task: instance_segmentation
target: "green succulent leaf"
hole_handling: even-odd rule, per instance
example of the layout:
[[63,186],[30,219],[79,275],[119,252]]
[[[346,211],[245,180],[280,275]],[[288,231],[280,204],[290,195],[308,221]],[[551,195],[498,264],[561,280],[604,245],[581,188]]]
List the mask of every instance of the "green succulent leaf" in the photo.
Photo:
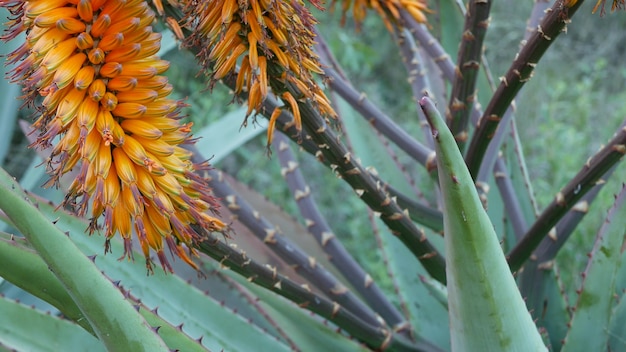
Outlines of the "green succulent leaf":
[[51,352],[61,351],[92,352],[106,351],[103,344],[95,337],[84,330],[78,325],[72,322],[26,306],[0,296],[0,345],[16,351],[28,351]]
[[479,199],[472,179],[453,137],[438,112],[433,102],[426,96],[419,101],[431,126],[435,140],[440,185],[443,197],[447,284],[448,291],[451,334],[451,346],[453,351],[541,351],[546,349],[527,309],[507,264],[494,229]]
[[[26,240],[6,234],[0,232],[0,256],[5,261],[5,265],[0,266],[0,276],[13,283],[18,284],[21,288],[51,304],[56,308],[67,318],[73,321],[95,336],[93,330],[61,283],[48,269],[47,265],[35,251],[31,249]],[[158,329],[159,335],[171,349],[185,351],[206,351],[199,342],[184,334],[180,328],[176,328],[161,318],[154,312],[147,309],[143,305],[137,304],[136,306],[140,313],[150,325]]]
[[3,265],[0,265],[0,276],[35,296],[49,303],[61,311],[68,319],[72,320],[80,325],[89,332],[95,335],[91,326],[59,280],[48,269],[47,265],[36,252],[28,246],[25,239],[14,237],[5,233],[0,232],[0,257],[3,261]]
[[608,330],[614,302],[617,274],[621,265],[621,251],[626,233],[626,217],[623,216],[625,207],[626,195],[626,186],[623,186],[622,190],[616,198],[614,205],[610,210],[604,223],[598,232],[591,256],[583,276],[583,281],[576,306],[562,352],[587,350],[596,351],[606,350],[609,337]]
[[[157,269],[152,276],[146,277],[146,269],[143,261],[129,262],[118,262],[116,254],[124,253],[122,242],[114,239],[111,243],[112,254],[97,257],[95,263],[111,280],[120,281],[119,286],[128,291],[150,309],[158,308],[157,315],[174,326],[183,325],[183,331],[193,338],[202,338],[202,344],[212,350],[247,351],[259,349],[277,351],[285,350],[286,346],[270,335],[262,331],[252,323],[248,322],[228,308],[188,282],[175,275],[167,275]],[[103,251],[103,239],[98,236],[89,236],[83,232],[87,226],[87,222],[60,210],[56,210],[53,205],[40,201],[37,208],[49,219],[57,219],[57,227],[71,234],[73,242],[84,254],[91,255]]]
[[617,351],[626,350],[626,339],[624,338],[626,335],[626,296],[622,295],[620,301],[613,311],[610,324],[608,333],[609,337],[609,345],[610,351]]
[[59,279],[83,314],[90,323],[97,335],[109,350],[131,349],[137,351],[164,351],[168,349],[163,342],[114,285],[102,275],[100,271],[72,242],[69,237],[42,215],[29,200],[17,182],[2,169],[0,173],[0,207],[35,248],[50,269]]

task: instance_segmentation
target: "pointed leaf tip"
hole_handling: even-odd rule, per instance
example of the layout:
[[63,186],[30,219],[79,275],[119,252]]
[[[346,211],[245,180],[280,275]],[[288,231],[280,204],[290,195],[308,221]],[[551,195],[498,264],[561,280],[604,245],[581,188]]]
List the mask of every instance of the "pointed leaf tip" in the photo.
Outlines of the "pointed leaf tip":
[[507,264],[492,224],[480,201],[474,183],[452,134],[438,112],[433,101],[427,97],[422,97],[420,104],[433,131],[439,174],[439,182],[443,198],[448,302],[451,331],[451,348],[456,351],[483,351],[490,350],[509,351],[546,350],[545,346],[527,309]]

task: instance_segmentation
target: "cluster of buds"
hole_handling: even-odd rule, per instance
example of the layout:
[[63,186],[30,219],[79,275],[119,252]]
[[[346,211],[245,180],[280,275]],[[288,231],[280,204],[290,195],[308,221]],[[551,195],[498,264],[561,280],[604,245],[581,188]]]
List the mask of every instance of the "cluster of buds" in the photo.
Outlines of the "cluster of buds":
[[208,213],[215,213],[217,205],[205,180],[196,172],[208,167],[208,163],[192,164],[190,153],[180,145],[192,142],[189,124],[180,123],[180,109],[186,104],[167,98],[173,88],[161,74],[168,69],[169,63],[156,57],[162,36],[151,28],[156,16],[144,0],[0,0],[0,6],[7,8],[12,16],[2,40],[9,40],[25,33],[25,42],[7,57],[8,63],[14,64],[11,79],[23,85],[26,101],[33,105],[43,98],[34,127],[40,132],[33,146],[52,150],[47,165],[51,178],[49,185],[58,184],[62,176],[73,170],[76,174],[63,204],[82,216],[91,212],[90,232],[103,227],[108,249],[111,238],[118,233],[123,237],[125,252],[122,258],[132,256],[132,232],[136,233],[143,252],[148,270],[152,270],[151,249],[155,251],[164,270],[173,271],[164,252],[164,247],[193,267],[194,243],[204,238],[192,226],[208,231],[222,231],[226,224]]
[[[263,101],[271,91],[285,102],[285,108],[291,111],[294,118],[295,128],[301,130],[301,119],[297,100],[305,100],[311,102],[326,117],[334,117],[335,113],[323,91],[314,80],[313,73],[323,74],[318,58],[313,49],[315,42],[314,26],[317,22],[301,1],[263,0],[225,0],[221,1],[181,1],[193,32],[188,41],[189,45],[204,49],[199,55],[200,62],[210,73],[212,82],[229,77],[235,78],[235,94],[248,93],[248,108],[247,115],[260,110]],[[268,143],[271,142],[275,122],[283,109],[277,108],[272,113],[268,128]],[[295,96],[290,92],[295,90],[302,96]],[[321,6],[314,0],[312,5]],[[295,88],[290,91],[289,86]]]

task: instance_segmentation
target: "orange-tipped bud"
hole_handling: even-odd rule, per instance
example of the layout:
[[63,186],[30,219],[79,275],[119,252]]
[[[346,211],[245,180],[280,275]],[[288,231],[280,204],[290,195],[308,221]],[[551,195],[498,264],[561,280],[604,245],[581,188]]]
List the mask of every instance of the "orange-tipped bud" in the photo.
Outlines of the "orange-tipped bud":
[[142,104],[128,102],[126,103],[119,103],[115,109],[111,112],[117,117],[132,119],[141,118],[146,112],[148,110],[146,106]]
[[105,54],[103,50],[100,48],[92,48],[88,53],[88,57],[90,62],[95,65],[98,65],[104,62],[105,58]]
[[110,79],[107,85],[107,88],[114,91],[122,92],[129,91],[135,89],[138,85],[138,81],[136,78],[128,76],[117,76],[111,79]]
[[56,70],[59,66],[71,56],[77,48],[76,44],[76,40],[73,38],[69,38],[60,43],[48,51],[48,52],[44,57],[41,63],[48,71],[52,71]]
[[120,102],[133,102],[141,104],[147,104],[152,102],[158,98],[158,94],[155,90],[139,88],[128,91],[122,92],[117,93],[117,97]]
[[89,0],[79,0],[78,3],[77,7],[77,11],[79,16],[83,21],[88,23],[92,21],[93,17],[93,11],[92,2]]
[[59,88],[63,88],[70,84],[74,79],[78,72],[81,68],[87,57],[84,53],[78,53],[71,57],[60,66],[56,71],[53,79],[53,83]]
[[106,86],[102,79],[97,79],[92,82],[88,89],[88,93],[89,97],[95,101],[99,101],[103,98],[106,93]]
[[90,49],[93,47],[94,43],[93,39],[90,34],[89,34],[85,32],[79,34],[76,38],[76,45],[79,50],[85,50]]
[[82,21],[74,18],[65,18],[56,22],[56,27],[60,30],[66,33],[71,34],[79,33],[83,32],[86,28],[86,24]]
[[121,126],[125,131],[136,136],[139,136],[143,138],[152,140],[160,138],[164,133],[159,129],[150,123],[146,122],[142,119],[129,119],[122,121]]
[[83,66],[76,74],[74,80],[74,85],[76,89],[80,90],[84,90],[88,88],[93,82],[95,75],[95,68],[92,66]]
[[[98,45],[99,48],[106,52],[113,50],[121,46],[124,41],[124,35],[121,33],[114,33],[109,35],[104,36],[100,41]],[[106,60],[110,62],[115,60]],[[107,57],[108,59],[108,54]]]
[[115,94],[114,94],[110,92],[106,92],[103,97],[100,101],[101,106],[106,110],[108,111],[112,111],[116,109],[118,105],[118,100]]
[[51,9],[37,16],[34,21],[34,25],[38,27],[45,28],[55,26],[58,21],[69,18],[73,18],[77,17],[78,13],[76,8],[72,7],[56,7],[58,8]]
[[111,24],[111,19],[109,15],[107,14],[101,14],[93,24],[91,30],[91,35],[95,38],[100,38],[102,35],[108,28]]

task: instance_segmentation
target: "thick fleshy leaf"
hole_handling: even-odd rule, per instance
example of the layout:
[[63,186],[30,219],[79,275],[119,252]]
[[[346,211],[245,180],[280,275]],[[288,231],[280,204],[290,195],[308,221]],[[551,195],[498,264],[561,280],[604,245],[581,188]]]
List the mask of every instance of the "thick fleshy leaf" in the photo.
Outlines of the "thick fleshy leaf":
[[[228,308],[175,275],[167,275],[157,269],[153,276],[146,277],[145,264],[141,261],[134,262],[118,261],[116,254],[121,255],[124,249],[120,240],[112,239],[111,244],[112,254],[97,257],[94,263],[112,280],[119,281],[122,288],[128,291],[150,309],[158,308],[158,316],[175,326],[183,324],[183,331],[193,338],[203,337],[202,344],[212,350],[247,351],[258,349],[277,351],[286,350],[286,346],[267,333],[262,331],[252,323],[248,322]],[[98,236],[89,236],[83,232],[87,227],[87,221],[68,214],[45,202],[38,202],[38,209],[49,219],[57,220],[57,227],[69,233],[76,246],[88,256],[103,252],[103,238]]]
[[47,266],[38,254],[27,246],[25,239],[14,237],[5,233],[0,233],[0,257],[3,263],[0,267],[0,276],[35,296],[49,303],[61,311],[67,318],[76,322],[88,331],[93,333],[93,329],[67,292],[59,280],[49,271]]
[[[108,349],[132,349],[138,351],[154,351],[167,350],[165,344],[111,282],[104,277],[96,266],[76,248],[68,236],[56,227],[37,210],[17,183],[4,170],[0,170],[0,207],[12,221],[15,226],[22,232],[62,283],[87,319],[98,336]],[[115,311],[109,308],[115,306]]]
[[494,229],[479,199],[472,179],[453,137],[430,99],[425,97],[419,101],[432,128],[435,141],[439,179],[443,199],[447,281],[451,330],[451,345],[453,351],[541,351],[546,349],[521,296],[507,264]]
[[23,305],[0,296],[0,345],[16,351],[34,351],[45,352],[68,351],[106,351],[103,344],[95,337],[84,330],[78,325],[74,323]]
[[621,262],[622,251],[626,229],[626,217],[623,216],[626,202],[626,185],[621,191],[609,212],[603,225],[598,232],[591,256],[584,273],[582,286],[579,290],[579,296],[562,351],[566,352],[575,351],[597,351],[606,350],[609,337],[609,325],[615,300],[617,275]]
[[[54,306],[67,318],[72,320],[89,332],[95,335],[91,327],[82,314],[59,280],[49,271],[47,265],[29,245],[26,239],[0,233],[0,258],[4,259],[4,264],[0,266],[0,276],[5,278],[11,282],[19,285],[27,292],[38,297]],[[172,350],[189,351],[206,351],[198,341],[192,339],[183,333],[181,329],[173,326],[158,316],[156,312],[150,311],[140,304],[134,302],[137,309],[150,325],[158,328],[158,333]]]

